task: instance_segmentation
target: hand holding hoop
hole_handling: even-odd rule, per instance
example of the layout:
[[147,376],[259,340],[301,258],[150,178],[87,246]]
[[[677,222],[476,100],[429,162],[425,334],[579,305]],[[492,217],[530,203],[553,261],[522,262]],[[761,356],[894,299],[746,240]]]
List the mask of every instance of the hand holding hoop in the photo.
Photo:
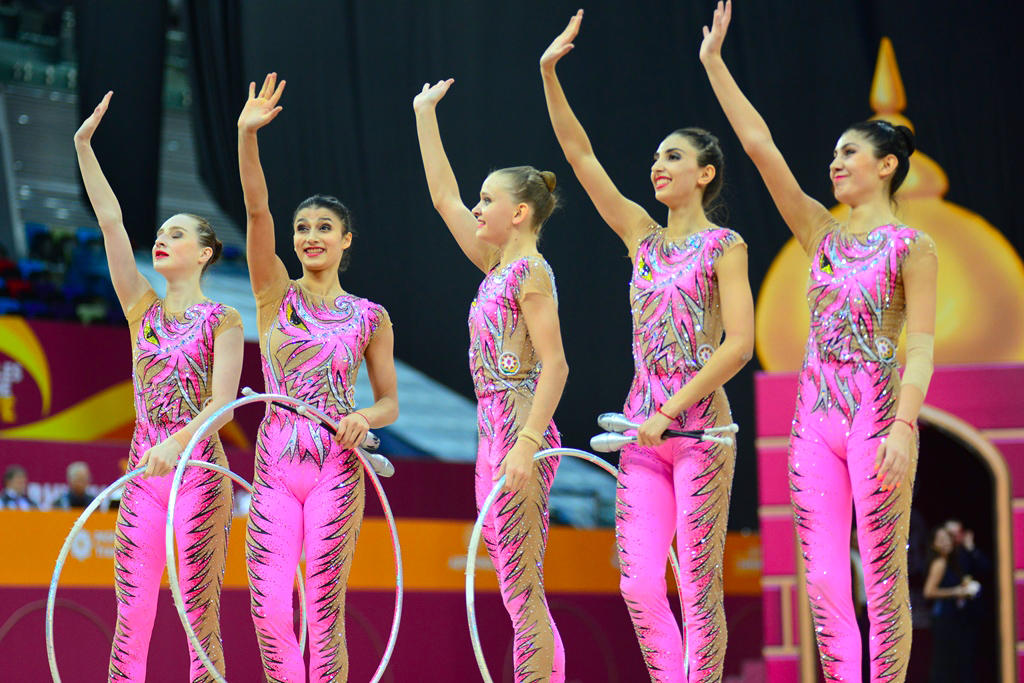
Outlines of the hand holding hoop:
[[[467,613],[471,642],[482,678],[485,683],[493,683],[481,647],[475,609],[475,567],[484,521],[489,511],[505,486],[506,479],[503,475],[496,481],[489,494],[482,504],[471,535],[467,552],[465,573],[466,577],[465,589]],[[534,462],[550,457],[559,456],[571,456],[590,462],[617,478],[618,470],[612,465],[599,457],[581,450],[561,447],[539,451],[533,457]],[[680,580],[678,561],[674,550],[669,548],[669,560],[677,586],[681,585]]]
[[[247,387],[241,391],[245,396],[225,405],[215,412],[199,427],[186,447],[174,475],[168,501],[168,514],[165,533],[168,579],[175,605],[190,642],[207,671],[219,683],[226,683],[207,655],[187,618],[183,596],[174,561],[173,525],[174,511],[185,468],[189,462],[187,458],[221,415],[243,405],[260,402],[271,403],[290,410],[304,416],[318,421],[329,430],[337,430],[331,418],[315,407],[293,397],[282,394],[258,394]],[[384,653],[370,683],[377,683],[383,675],[389,662],[396,642],[401,616],[404,587],[401,553],[395,521],[387,498],[374,468],[363,449],[354,450],[377,492],[392,536],[396,576],[396,600],[391,632]],[[394,471],[391,463],[381,456],[376,456],[384,463]],[[305,639],[305,617],[300,638]],[[304,609],[304,600],[300,609]]]

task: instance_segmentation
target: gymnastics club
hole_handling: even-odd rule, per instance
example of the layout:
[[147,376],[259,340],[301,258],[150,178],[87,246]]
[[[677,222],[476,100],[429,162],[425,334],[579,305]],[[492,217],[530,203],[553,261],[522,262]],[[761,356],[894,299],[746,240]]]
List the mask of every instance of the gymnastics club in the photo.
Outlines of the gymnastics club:
[[[598,452],[611,452],[619,450],[624,446],[636,441],[636,437],[623,434],[626,430],[638,429],[639,425],[629,420],[622,413],[604,413],[598,417],[597,424],[607,432],[591,438],[591,447]],[[685,437],[732,446],[736,443],[730,435],[738,432],[738,425],[734,424],[697,430],[677,430],[671,429],[663,432],[662,438],[677,437]],[[723,433],[727,436],[717,436]]]
[[[368,431],[360,447],[364,452],[377,474],[384,477],[391,477],[394,473],[394,466],[387,458],[376,452],[380,445],[380,440],[376,435]],[[303,417],[317,421],[329,432],[334,436],[338,433],[335,425],[321,416],[310,413],[305,406],[294,407],[277,401],[270,401],[273,405]],[[257,394],[251,387],[245,387],[240,391],[244,397]]]

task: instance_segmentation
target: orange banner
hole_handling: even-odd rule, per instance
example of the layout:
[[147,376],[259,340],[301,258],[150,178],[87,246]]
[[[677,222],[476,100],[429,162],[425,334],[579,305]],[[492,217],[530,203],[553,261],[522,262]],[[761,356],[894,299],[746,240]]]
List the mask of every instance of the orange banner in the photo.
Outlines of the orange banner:
[[[464,590],[466,551],[473,524],[467,521],[406,519],[397,522],[402,546],[405,586],[409,591],[457,591]],[[0,563],[0,586],[48,586],[60,547],[77,518],[78,512],[0,510],[0,556],[18,560]],[[619,574],[616,561],[614,532],[610,529],[585,530],[554,526],[550,532],[545,568],[545,588],[552,593],[618,593]],[[116,512],[95,513],[73,542],[61,577],[60,586],[106,587],[112,585]],[[394,588],[394,568],[389,531],[384,519],[370,518],[363,522],[349,584],[349,590],[390,590]],[[725,581],[726,592],[731,595],[759,595],[760,560],[758,535],[729,534],[727,539]],[[233,520],[225,579],[226,588],[247,588],[244,554],[246,518],[238,517]],[[483,591],[497,591],[495,575],[482,544],[477,561],[477,588]]]

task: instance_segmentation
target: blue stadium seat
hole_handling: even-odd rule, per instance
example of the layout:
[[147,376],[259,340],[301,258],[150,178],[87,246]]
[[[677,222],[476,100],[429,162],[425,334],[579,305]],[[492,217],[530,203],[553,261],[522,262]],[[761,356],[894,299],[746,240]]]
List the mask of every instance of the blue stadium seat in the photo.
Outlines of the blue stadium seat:
[[45,262],[34,259],[19,259],[18,264],[23,279],[29,279],[34,274],[47,271],[48,267]]
[[7,297],[0,297],[0,315],[11,315],[20,313],[21,309],[21,304],[18,300]]
[[76,241],[80,244],[87,245],[96,242],[102,244],[103,239],[101,230],[97,227],[93,226],[79,226],[75,232]]

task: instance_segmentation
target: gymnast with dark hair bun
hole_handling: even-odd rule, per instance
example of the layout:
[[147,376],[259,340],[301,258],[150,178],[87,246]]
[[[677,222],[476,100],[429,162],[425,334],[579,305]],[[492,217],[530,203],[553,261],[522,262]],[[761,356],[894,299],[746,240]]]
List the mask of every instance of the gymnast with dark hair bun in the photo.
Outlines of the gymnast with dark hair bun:
[[[910,129],[880,119],[853,124],[839,136],[829,168],[835,198],[850,208],[849,217],[841,223],[823,205],[803,192],[773,141],[768,126],[740,90],[722,59],[721,48],[731,17],[731,2],[718,3],[710,30],[706,25],[699,55],[716,96],[744,148],[757,167],[783,219],[811,259],[807,298],[811,314],[810,333],[801,375],[789,454],[790,489],[821,662],[826,680],[860,681],[862,676],[861,643],[852,600],[848,542],[852,505],[856,514],[858,541],[864,567],[870,627],[870,681],[889,683],[906,679],[912,634],[907,573],[909,517],[918,446],[917,420],[931,377],[936,310],[937,264],[934,243],[925,233],[902,224],[894,212],[893,197],[909,171],[914,144]],[[907,334],[906,367],[901,380],[895,350],[905,322]]]
[[549,520],[549,494],[558,464],[557,456],[533,462],[536,451],[560,446],[560,437],[552,419],[569,373],[561,341],[554,274],[536,247],[541,228],[558,204],[555,174],[528,166],[503,168],[488,175],[480,189],[480,200],[471,211],[462,201],[455,176],[442,145],[435,109],[454,81],[450,79],[425,86],[413,101],[420,148],[432,201],[465,255],[485,274],[469,312],[470,368],[478,403],[479,448],[476,464],[476,501],[479,509],[502,474],[506,476],[506,488],[485,517],[481,531],[498,577],[501,595],[514,627],[514,680],[518,683],[566,680],[564,651],[544,594],[543,565]]
[[[349,669],[345,627],[346,588],[365,505],[364,472],[356,452],[370,428],[390,425],[398,416],[397,380],[393,356],[393,329],[385,307],[343,290],[339,274],[347,265],[354,233],[350,211],[335,196],[315,195],[298,204],[291,219],[294,251],[302,266],[302,276],[292,281],[276,251],[274,227],[256,133],[278,116],[285,82],[268,73],[258,93],[251,82],[248,99],[237,121],[240,176],[247,213],[247,261],[258,312],[259,337],[266,391],[299,398],[327,414],[338,426],[334,436],[318,421],[270,403],[257,435],[253,488],[246,547],[252,613],[266,677],[271,682],[308,680],[293,621],[292,586],[301,555],[305,554],[306,608],[310,644],[309,681],[346,681]],[[375,402],[357,410],[354,399],[356,378],[364,359]]]
[[[616,507],[616,537],[621,576],[620,585],[652,682],[721,681],[727,640],[722,569],[730,495],[736,455],[734,446],[680,437],[664,439],[665,430],[699,430],[733,423],[724,385],[751,357],[753,345],[753,302],[747,274],[747,247],[737,232],[716,225],[709,216],[723,183],[724,159],[717,138],[703,129],[691,127],[671,132],[656,149],[649,174],[655,198],[669,209],[664,228],[642,207],[621,194],[597,158],[586,133],[572,111],[556,75],[556,63],[571,50],[584,16],[581,9],[541,56],[540,65],[549,115],[557,138],[569,163],[603,219],[623,241],[633,265],[630,287],[635,375],[623,408],[627,419],[640,423],[636,443],[624,447],[620,458]],[[666,564],[673,537],[677,542],[684,632],[680,631],[667,599]]]

